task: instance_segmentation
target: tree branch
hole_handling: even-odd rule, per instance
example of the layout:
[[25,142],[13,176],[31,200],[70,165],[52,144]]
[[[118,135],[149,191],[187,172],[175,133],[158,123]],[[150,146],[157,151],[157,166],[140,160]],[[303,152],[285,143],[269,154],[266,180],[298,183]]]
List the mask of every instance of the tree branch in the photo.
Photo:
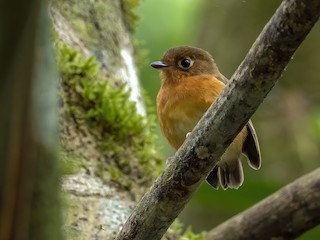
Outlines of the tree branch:
[[207,235],[206,240],[249,240],[280,239],[294,239],[301,235],[301,234],[319,224],[320,220],[320,167],[312,172],[302,177],[271,195],[271,196],[245,211],[228,220],[210,231]]
[[296,50],[319,18],[320,10],[320,2],[316,0],[285,0],[280,6],[260,35],[222,93],[210,108],[178,151],[160,176],[138,204],[118,235],[116,239],[160,239],[170,225],[182,210],[193,194],[204,180],[225,150],[256,110],[271,89]]

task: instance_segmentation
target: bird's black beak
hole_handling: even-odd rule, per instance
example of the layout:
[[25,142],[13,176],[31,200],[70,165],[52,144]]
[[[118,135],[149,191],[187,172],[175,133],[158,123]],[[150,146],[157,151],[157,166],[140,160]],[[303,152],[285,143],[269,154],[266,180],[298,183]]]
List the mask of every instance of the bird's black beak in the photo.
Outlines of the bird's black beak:
[[155,61],[157,62],[152,62],[150,65],[154,68],[159,69],[164,68],[169,66],[161,61]]

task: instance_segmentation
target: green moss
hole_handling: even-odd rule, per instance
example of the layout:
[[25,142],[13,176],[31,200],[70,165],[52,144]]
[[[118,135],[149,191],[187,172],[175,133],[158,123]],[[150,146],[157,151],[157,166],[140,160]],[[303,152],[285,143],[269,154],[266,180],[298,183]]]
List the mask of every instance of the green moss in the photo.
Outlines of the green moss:
[[89,120],[90,125],[99,125],[102,129],[97,130],[102,130],[122,141],[130,137],[140,136],[145,134],[148,124],[144,124],[144,117],[136,113],[136,107],[134,102],[129,101],[130,93],[124,84],[118,88],[116,88],[107,83],[109,82],[97,73],[98,65],[94,57],[90,57],[85,61],[76,51],[69,48],[65,45],[59,45],[60,51],[58,62],[60,66],[58,66],[63,78],[63,83],[66,84],[74,90],[78,96],[78,100],[82,101],[76,105],[72,105],[72,110],[75,114],[79,109],[77,105],[81,105],[83,111],[79,111],[84,115],[82,116]]
[[140,0],[124,0],[123,2],[124,6],[124,10],[126,11],[128,18],[130,28],[134,31],[136,29],[138,20],[140,19],[139,17],[134,11],[139,5],[140,4]]
[[64,44],[56,44],[58,70],[60,71],[64,93],[69,95],[64,99],[67,99],[70,113],[78,122],[84,121],[92,135],[93,135],[100,150],[106,157],[105,161],[98,161],[97,173],[103,180],[105,170],[110,173],[114,181],[119,183],[125,187],[131,187],[131,182],[147,183],[160,173],[163,162],[157,155],[157,151],[154,144],[155,140],[155,134],[151,131],[154,127],[154,115],[146,118],[138,114],[134,103],[129,100],[130,92],[126,85],[122,85],[117,88],[112,86],[106,78],[98,72],[99,66],[94,57],[84,58],[74,50]]
[[59,151],[60,169],[61,174],[63,175],[74,174],[80,171],[82,166],[84,165],[84,163],[83,159],[71,153],[67,153],[62,147]]
[[122,185],[123,187],[131,189],[132,183],[129,178],[123,176],[123,174],[119,168],[113,165],[109,165],[107,169],[107,170],[110,174],[113,180]]
[[198,234],[192,232],[190,225],[184,232],[183,229],[183,225],[178,218],[172,224],[165,235],[162,239],[163,240],[171,239],[184,240],[204,240],[205,238],[205,232],[202,232]]

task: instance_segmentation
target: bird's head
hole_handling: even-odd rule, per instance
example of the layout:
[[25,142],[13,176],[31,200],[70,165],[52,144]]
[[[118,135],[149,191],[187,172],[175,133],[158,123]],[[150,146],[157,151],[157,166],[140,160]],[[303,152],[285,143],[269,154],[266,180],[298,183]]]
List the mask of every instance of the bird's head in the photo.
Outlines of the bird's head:
[[160,61],[152,62],[151,66],[161,71],[161,79],[164,81],[178,81],[186,77],[199,75],[204,74],[209,75],[213,75],[219,78],[220,73],[211,55],[206,51],[199,48],[192,47],[186,46],[180,46],[167,50]]

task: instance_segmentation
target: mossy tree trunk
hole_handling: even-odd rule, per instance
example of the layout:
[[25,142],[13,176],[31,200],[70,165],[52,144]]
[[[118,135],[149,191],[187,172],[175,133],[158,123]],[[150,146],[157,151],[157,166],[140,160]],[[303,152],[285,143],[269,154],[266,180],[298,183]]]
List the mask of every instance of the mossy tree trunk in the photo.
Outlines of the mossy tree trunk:
[[61,104],[60,109],[61,120],[60,127],[61,145],[60,149],[63,168],[63,178],[62,185],[65,198],[66,209],[64,230],[68,239],[114,239],[116,233],[131,211],[135,204],[158,173],[163,161],[156,157],[156,151],[153,136],[150,130],[153,124],[152,119],[147,116],[141,93],[136,71],[132,34],[136,17],[131,11],[138,1],[122,0],[74,1],[55,0],[51,2],[50,11],[54,28],[54,39],[58,69],[60,73],[59,88]]

